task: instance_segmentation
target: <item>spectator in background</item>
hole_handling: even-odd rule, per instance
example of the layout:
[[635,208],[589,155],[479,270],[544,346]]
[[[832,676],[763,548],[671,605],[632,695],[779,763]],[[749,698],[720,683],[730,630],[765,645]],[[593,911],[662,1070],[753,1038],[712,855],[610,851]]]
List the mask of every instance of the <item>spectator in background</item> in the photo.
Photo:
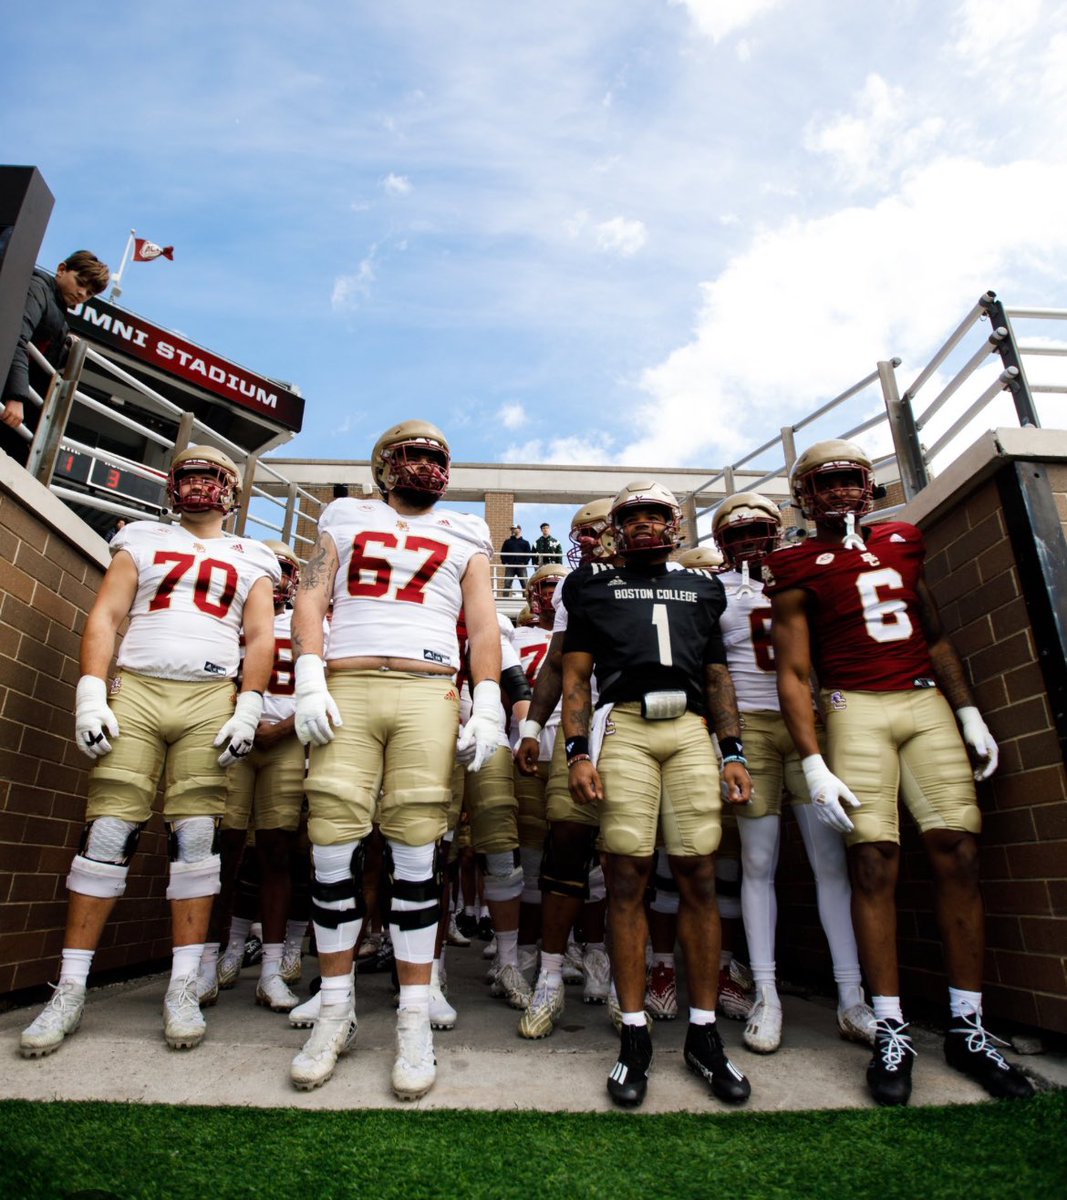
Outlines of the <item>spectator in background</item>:
[[532,560],[533,551],[529,542],[522,537],[521,526],[512,526],[510,536],[502,543],[501,556],[505,568],[504,581],[504,591],[509,594],[513,580],[518,579],[520,586],[520,590],[524,590],[527,576],[527,566]]
[[[36,268],[31,279],[24,308],[22,324],[3,392],[3,408],[0,414],[0,448],[22,465],[28,461],[30,443],[19,434],[19,427],[24,424],[32,431],[37,428],[38,410],[30,399],[31,375],[28,346],[34,344],[56,369],[63,357],[64,341],[69,331],[65,316],[66,310],[83,303],[104,290],[109,282],[109,268],[88,250],[79,250],[58,265],[54,279],[45,272]],[[36,389],[43,394],[44,386],[35,378]]]
[[110,543],[125,527],[127,523],[125,519],[120,517],[116,521],[114,525],[108,534],[106,540]]
[[535,558],[535,566],[539,568],[548,564],[558,563],[562,565],[562,547],[559,541],[551,535],[550,526],[547,522],[540,525],[541,535],[534,544],[533,551]]

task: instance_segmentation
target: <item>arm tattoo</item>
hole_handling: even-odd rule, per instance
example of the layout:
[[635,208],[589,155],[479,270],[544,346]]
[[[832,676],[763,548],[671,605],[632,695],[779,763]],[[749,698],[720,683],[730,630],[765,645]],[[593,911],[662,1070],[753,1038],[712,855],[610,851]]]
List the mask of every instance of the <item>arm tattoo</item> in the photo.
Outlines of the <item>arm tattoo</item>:
[[726,666],[722,664],[709,664],[706,669],[706,694],[709,716],[714,730],[718,737],[740,737],[741,730],[735,690],[732,679]]
[[328,572],[327,568],[329,557],[330,544],[325,537],[320,537],[312,554],[307,561],[301,573],[300,586],[308,590],[316,589],[324,585]]

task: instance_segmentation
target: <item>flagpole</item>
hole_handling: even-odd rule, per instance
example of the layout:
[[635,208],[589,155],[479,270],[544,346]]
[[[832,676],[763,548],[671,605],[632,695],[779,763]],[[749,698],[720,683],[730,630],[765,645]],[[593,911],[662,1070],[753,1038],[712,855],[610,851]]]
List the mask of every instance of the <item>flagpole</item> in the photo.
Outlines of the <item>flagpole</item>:
[[115,302],[122,294],[121,282],[123,273],[128,261],[130,253],[134,243],[135,230],[131,229],[118,271],[111,276],[111,289],[108,298],[110,302]]

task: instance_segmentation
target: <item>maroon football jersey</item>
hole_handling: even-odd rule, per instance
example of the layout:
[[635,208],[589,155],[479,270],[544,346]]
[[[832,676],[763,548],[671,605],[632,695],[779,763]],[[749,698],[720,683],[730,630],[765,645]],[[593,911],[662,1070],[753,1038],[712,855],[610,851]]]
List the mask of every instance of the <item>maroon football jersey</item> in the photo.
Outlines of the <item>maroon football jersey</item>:
[[812,658],[821,687],[869,691],[897,691],[932,685],[933,668],[921,620],[917,588],[926,551],[920,530],[904,522],[887,522],[864,530],[865,551],[844,549],[839,543],[812,539],[776,551],[763,562],[763,577],[768,595],[799,587],[809,594]]

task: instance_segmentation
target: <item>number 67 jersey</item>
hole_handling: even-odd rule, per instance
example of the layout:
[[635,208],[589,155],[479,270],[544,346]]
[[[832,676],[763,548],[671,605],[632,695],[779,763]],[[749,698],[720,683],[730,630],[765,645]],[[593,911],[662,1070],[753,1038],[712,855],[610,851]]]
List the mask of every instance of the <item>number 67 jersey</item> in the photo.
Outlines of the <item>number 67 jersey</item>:
[[180,526],[138,520],[122,529],[109,544],[112,555],[124,550],[133,560],[138,570],[138,587],[130,613],[130,623],[117,657],[118,666],[149,677],[186,681],[236,677],[239,663],[239,640],[245,600],[253,584],[263,575],[278,583],[280,572],[275,554],[259,541],[229,536],[202,540]]
[[328,660],[357,657],[396,657],[459,669],[459,651],[456,627],[462,600],[461,582],[470,559],[477,554],[493,555],[487,524],[477,516],[449,511],[402,515],[382,501],[341,498],[328,505],[320,518],[319,533],[334,540],[340,562],[335,580]]
[[812,660],[822,688],[863,691],[902,691],[930,685],[933,669],[922,624],[918,585],[922,575],[925,547],[920,530],[904,522],[889,522],[864,529],[865,550],[846,549],[838,542],[814,538],[773,552],[762,563],[766,594],[770,595],[797,588],[809,594]]

